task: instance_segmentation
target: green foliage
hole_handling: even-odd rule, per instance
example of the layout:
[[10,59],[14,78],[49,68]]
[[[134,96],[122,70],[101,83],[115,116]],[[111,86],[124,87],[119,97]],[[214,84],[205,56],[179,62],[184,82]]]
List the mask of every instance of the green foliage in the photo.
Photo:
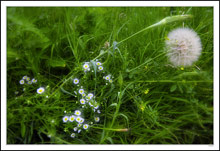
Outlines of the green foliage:
[[[58,8],[52,7],[7,7],[7,144],[14,144],[213,144],[213,8],[205,7],[107,7],[62,7]],[[203,48],[201,56],[194,66],[182,69],[172,67],[164,53],[164,42],[167,35],[172,29],[182,26],[192,28],[197,32],[201,39]],[[101,107],[100,122],[91,126],[89,130],[79,134],[76,138],[71,138],[71,125],[64,125],[62,118],[65,111],[73,111],[79,107],[78,98],[75,98],[72,81],[73,77],[78,77],[87,90],[94,90]],[[110,73],[115,78],[113,83],[108,85],[103,80],[103,75],[98,73],[96,68],[85,76],[82,72],[82,63],[90,60],[92,64],[97,55],[103,64],[106,75]],[[156,23],[168,16],[188,14],[194,17],[187,20],[175,21],[170,24],[165,24],[145,31],[131,38],[128,37],[151,25]],[[25,75],[38,80],[36,84],[28,85],[20,85],[19,80]],[[45,87],[45,92],[41,95],[36,92],[39,87]],[[86,115],[92,119],[93,113],[89,110]]]

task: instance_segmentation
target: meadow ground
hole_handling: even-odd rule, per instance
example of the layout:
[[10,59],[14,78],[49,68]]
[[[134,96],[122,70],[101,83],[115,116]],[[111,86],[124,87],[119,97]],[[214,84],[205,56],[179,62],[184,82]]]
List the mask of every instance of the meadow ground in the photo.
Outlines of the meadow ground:
[[[213,144],[213,8],[209,7],[108,7],[103,8],[95,7],[70,7],[66,8],[56,7],[32,7],[7,7],[7,144],[14,144]],[[201,39],[202,45],[202,53],[198,61],[190,67],[173,67],[165,53],[165,41],[169,32],[175,28],[184,26],[190,28],[197,32]],[[79,128],[81,132],[73,130],[77,122],[63,122],[64,115],[72,115],[75,110],[79,110],[88,125],[88,129]],[[129,36],[160,21],[167,16],[181,15],[188,14],[194,17],[184,20],[177,20],[147,29],[132,37]],[[81,96],[77,91],[82,87],[85,91],[93,94],[101,114],[88,103],[84,105],[80,103]],[[27,84],[19,84],[24,75],[37,79],[37,83]],[[97,56],[103,67],[102,71],[96,68],[95,61]],[[85,62],[90,62],[91,70],[85,73],[83,66]],[[112,83],[102,77],[111,74]],[[73,83],[73,78],[78,78],[80,87]],[[42,93],[37,93],[37,89],[42,87],[46,90]],[[94,117],[99,117],[99,122],[94,122]]]

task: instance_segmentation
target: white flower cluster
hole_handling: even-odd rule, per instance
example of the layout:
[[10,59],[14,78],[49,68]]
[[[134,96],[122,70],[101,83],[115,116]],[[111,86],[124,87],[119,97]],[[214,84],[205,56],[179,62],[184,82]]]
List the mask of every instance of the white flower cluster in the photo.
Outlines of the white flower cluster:
[[[98,62],[98,58],[95,62],[94,60],[95,66],[96,64],[95,69],[96,67],[99,72],[102,71],[103,71],[104,68],[103,67],[101,62],[99,60]],[[83,65],[84,72],[87,72],[91,70],[90,66],[91,67],[92,66],[91,62],[85,62]],[[92,71],[93,73],[93,70]]]
[[[80,97],[78,101],[79,101],[80,105],[81,105],[80,108],[71,113],[69,113],[63,117],[63,122],[67,124],[68,123],[72,123],[73,125],[73,133],[71,133],[70,137],[74,138],[76,137],[76,133],[80,133],[83,130],[87,130],[93,123],[93,122],[97,123],[100,122],[100,117],[97,115],[101,113],[100,109],[100,105],[96,98],[95,94],[90,91],[90,92],[85,89],[84,88],[81,84],[82,84],[81,79],[75,77],[72,79],[73,85],[77,86],[74,92],[76,96]],[[84,62],[84,64],[82,64],[82,68],[84,72],[84,73],[91,72],[89,71],[94,72],[94,70],[104,73],[104,69],[101,62],[97,60],[96,61]],[[90,108],[93,113],[94,111],[93,115],[95,112],[94,121],[86,121],[82,115],[83,115],[83,110]],[[112,78],[113,78],[110,74],[104,77],[104,79],[110,83],[114,82],[113,81]]]
[[33,83],[37,83],[37,81],[34,77],[31,81],[30,77],[26,76],[22,76],[24,77],[18,82],[22,85],[25,84],[29,84],[29,85]]
[[[108,76],[103,76],[103,80],[104,78],[107,82],[111,83],[113,82],[113,77],[110,75],[106,75]],[[105,84],[107,85],[108,83]]]
[[[80,133],[83,127],[84,130],[86,130],[90,127],[89,126],[86,122],[85,124],[85,119],[80,115],[82,115],[80,110],[76,110],[73,112],[75,113],[69,116],[65,115],[63,118],[63,122],[65,123],[70,122],[76,124],[74,125],[78,125],[72,129],[77,132]],[[72,133],[71,136],[73,138],[75,137],[75,133]]]

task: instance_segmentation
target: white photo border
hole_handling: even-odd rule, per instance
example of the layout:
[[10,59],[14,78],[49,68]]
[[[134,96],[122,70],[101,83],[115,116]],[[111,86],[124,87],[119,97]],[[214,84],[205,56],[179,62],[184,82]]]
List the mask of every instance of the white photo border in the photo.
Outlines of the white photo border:
[[[1,148],[4,150],[52,150],[50,149],[59,150],[83,150],[87,149],[92,150],[116,150],[120,149],[127,150],[190,150],[219,150],[219,2],[217,1],[125,1],[63,1],[1,1]],[[7,70],[6,67],[6,49],[7,51],[6,42],[6,31],[7,27],[6,22],[6,9],[11,6],[12,7],[24,7],[28,6],[41,7],[51,6],[52,7],[58,6],[63,7],[90,7],[94,6],[99,7],[105,6],[110,7],[133,7],[137,6],[144,7],[150,7],[174,6],[178,7],[179,6],[210,7],[214,7],[214,134],[213,145],[152,145],[148,144],[144,145],[58,145],[11,145],[7,145],[6,136],[6,99],[6,79]]]

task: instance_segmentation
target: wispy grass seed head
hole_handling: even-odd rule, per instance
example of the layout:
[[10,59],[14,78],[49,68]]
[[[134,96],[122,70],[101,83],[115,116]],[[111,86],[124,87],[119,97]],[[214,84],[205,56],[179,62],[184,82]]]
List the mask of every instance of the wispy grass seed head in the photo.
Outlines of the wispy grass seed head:
[[177,67],[180,66],[191,66],[194,62],[198,60],[198,59],[201,54],[202,46],[201,41],[199,37],[196,32],[191,29],[187,28],[177,28],[170,32],[166,40],[166,47],[168,52],[167,55],[170,61],[173,65]]

